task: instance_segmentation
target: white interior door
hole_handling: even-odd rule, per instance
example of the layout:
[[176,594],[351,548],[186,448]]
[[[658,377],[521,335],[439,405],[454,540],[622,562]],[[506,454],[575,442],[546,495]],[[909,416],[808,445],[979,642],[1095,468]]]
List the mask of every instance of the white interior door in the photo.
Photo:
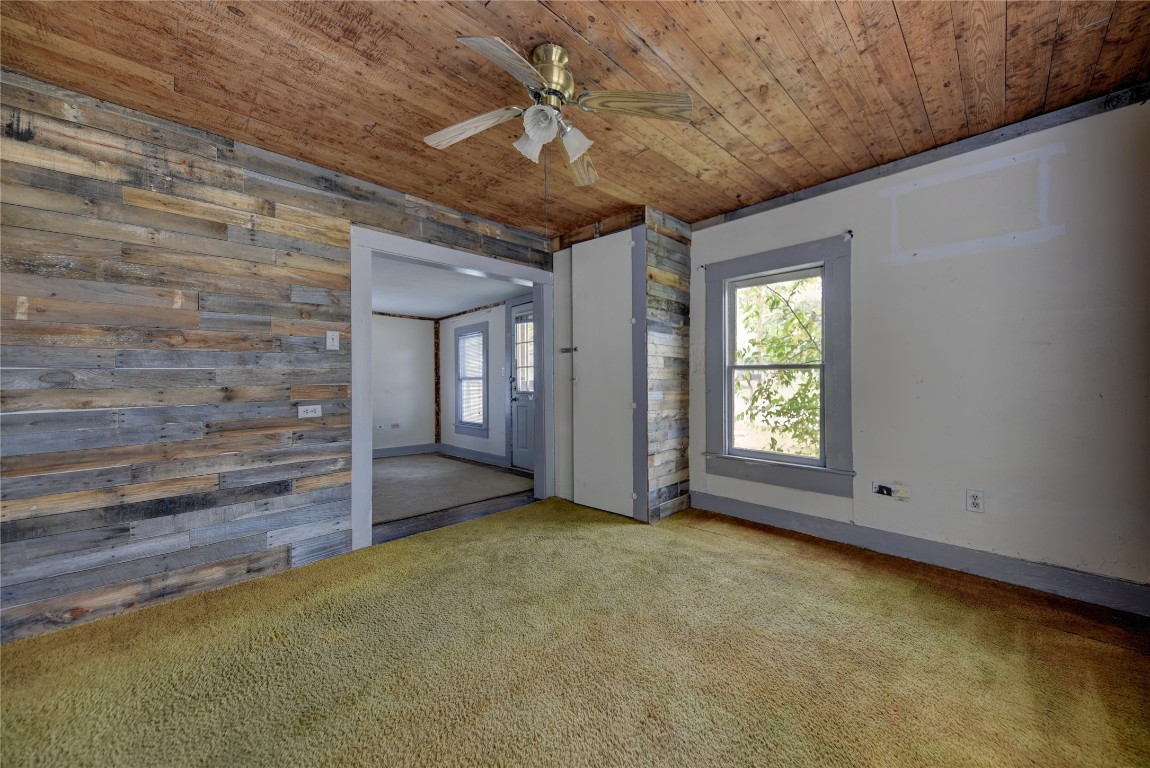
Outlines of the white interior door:
[[632,360],[631,321],[632,299],[631,232],[625,231],[572,246],[572,371],[573,423],[572,427],[574,502],[631,517],[633,513],[633,455]]

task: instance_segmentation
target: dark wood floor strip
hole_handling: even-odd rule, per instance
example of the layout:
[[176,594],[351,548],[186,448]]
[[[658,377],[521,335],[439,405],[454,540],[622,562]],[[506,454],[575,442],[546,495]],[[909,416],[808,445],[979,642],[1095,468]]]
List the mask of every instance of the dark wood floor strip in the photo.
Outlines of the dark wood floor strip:
[[497,497],[408,518],[375,525],[372,534],[372,544],[380,544],[385,542],[463,522],[528,504],[536,501],[532,491],[523,492]]

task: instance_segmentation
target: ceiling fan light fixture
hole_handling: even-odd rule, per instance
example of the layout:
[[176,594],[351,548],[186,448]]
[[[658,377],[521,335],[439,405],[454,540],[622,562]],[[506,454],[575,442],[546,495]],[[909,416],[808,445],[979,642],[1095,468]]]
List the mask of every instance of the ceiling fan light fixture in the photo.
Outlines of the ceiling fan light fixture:
[[533,139],[530,135],[526,133],[512,144],[520,153],[533,162],[538,163],[540,153],[544,143]]
[[529,159],[537,163],[542,146],[553,139],[557,135],[559,128],[559,112],[552,107],[545,105],[537,104],[524,111],[523,118],[525,134],[512,145]]
[[560,136],[571,162],[577,160],[590,148],[594,141],[589,139],[584,133],[574,126],[563,122],[563,127]]

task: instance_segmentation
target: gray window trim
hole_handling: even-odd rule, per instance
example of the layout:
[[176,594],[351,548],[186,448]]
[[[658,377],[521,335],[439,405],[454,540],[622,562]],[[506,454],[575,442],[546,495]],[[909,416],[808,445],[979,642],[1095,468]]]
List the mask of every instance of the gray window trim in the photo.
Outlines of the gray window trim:
[[[705,325],[706,414],[706,471],[712,474],[850,498],[853,494],[853,468],[850,375],[850,265],[851,239],[849,235],[841,235],[711,264],[706,266]],[[824,335],[826,347],[824,358],[824,446],[825,466],[816,466],[800,461],[777,460],[731,454],[727,443],[729,399],[726,372],[728,321],[728,282],[766,273],[819,265],[824,269]]]
[[[455,434],[483,438],[487,438],[489,434],[490,408],[490,371],[489,322],[483,322],[457,327],[454,332],[454,343],[453,352],[455,364],[455,411],[454,428]],[[460,375],[459,344],[462,336],[480,333],[482,337],[483,367],[483,424],[470,423],[461,421],[462,405],[462,391]]]

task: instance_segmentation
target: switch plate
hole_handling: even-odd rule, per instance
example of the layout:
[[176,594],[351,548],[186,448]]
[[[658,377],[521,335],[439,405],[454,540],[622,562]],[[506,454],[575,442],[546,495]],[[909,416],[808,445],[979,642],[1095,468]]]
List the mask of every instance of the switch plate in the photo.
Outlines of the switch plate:
[[970,512],[982,513],[986,511],[985,506],[985,493],[981,490],[966,489],[966,510]]
[[322,405],[300,405],[298,408],[298,418],[314,418],[322,416]]
[[338,331],[326,331],[326,350],[333,351],[338,351],[340,347],[340,335]]

